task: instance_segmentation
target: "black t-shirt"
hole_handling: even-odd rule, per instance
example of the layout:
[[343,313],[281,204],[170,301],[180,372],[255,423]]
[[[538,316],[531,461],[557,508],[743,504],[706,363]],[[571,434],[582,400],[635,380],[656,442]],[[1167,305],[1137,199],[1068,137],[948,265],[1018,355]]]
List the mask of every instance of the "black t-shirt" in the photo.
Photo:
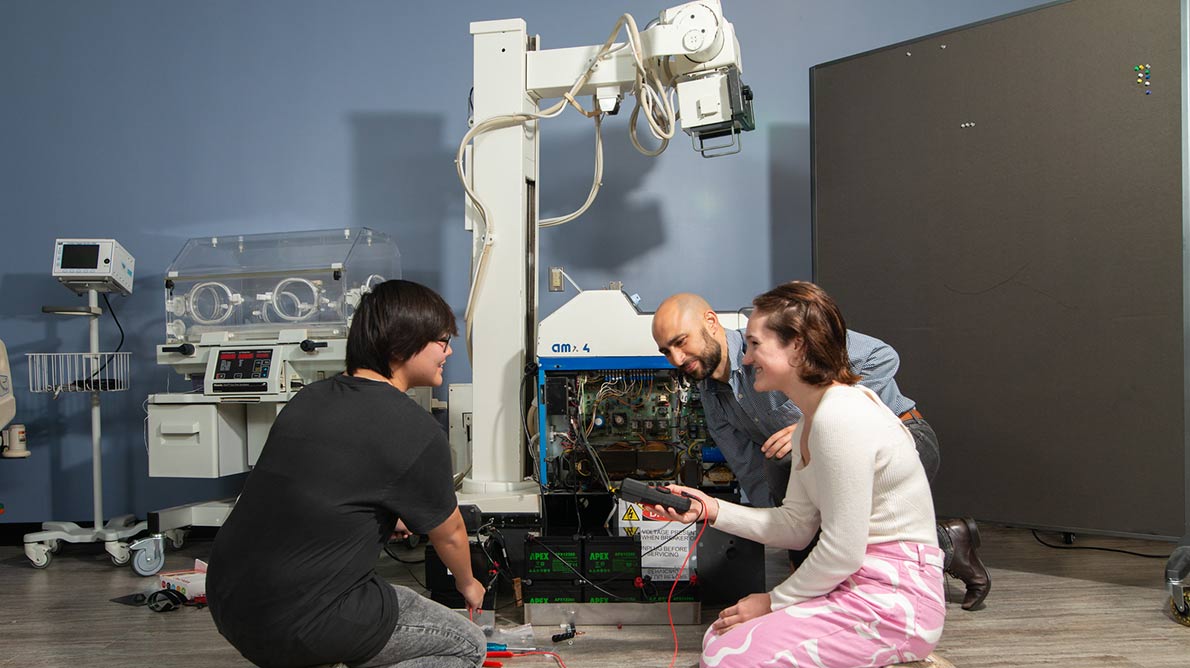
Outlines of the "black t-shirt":
[[278,415],[260,457],[231,514],[216,536],[207,577],[208,603],[217,628],[246,658],[259,666],[285,668],[338,662],[361,663],[375,656],[389,640],[398,620],[398,602],[393,588],[374,571],[375,561],[400,517],[412,532],[425,533],[443,523],[457,507],[453,489],[449,447],[441,426],[405,394],[385,383],[342,375],[309,385],[298,393]]

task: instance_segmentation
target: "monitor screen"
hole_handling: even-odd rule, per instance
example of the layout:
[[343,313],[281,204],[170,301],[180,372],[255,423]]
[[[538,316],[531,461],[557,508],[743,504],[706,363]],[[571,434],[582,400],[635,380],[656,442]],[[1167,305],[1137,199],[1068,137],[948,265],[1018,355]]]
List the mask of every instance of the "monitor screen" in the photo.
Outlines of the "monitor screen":
[[99,260],[99,244],[63,244],[61,257],[60,268],[65,269],[97,269]]

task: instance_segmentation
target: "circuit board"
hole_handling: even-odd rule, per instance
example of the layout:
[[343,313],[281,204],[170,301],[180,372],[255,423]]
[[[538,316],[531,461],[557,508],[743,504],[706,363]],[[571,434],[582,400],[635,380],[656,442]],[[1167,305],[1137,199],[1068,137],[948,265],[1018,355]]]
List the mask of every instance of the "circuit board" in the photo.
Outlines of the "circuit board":
[[546,376],[543,388],[545,419],[544,444],[537,455],[545,458],[547,477],[545,487],[548,492],[607,492],[620,480],[629,477],[645,480],[674,481],[694,487],[727,486],[735,480],[710,438],[697,389],[670,370],[597,370],[554,373]]

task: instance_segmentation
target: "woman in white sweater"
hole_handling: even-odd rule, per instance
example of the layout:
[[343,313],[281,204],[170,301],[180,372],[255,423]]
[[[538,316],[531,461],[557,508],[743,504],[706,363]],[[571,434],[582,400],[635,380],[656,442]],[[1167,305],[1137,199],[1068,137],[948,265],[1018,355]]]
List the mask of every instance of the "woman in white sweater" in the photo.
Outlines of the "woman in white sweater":
[[812,282],[790,282],[757,297],[747,327],[745,363],[754,366],[757,391],[782,390],[803,413],[799,444],[783,505],[776,508],[751,508],[720,501],[691,488],[671,486],[696,500],[684,515],[657,506],[658,513],[686,523],[704,519],[719,529],[782,549],[804,549],[820,527],[823,535],[802,566],[770,592],[751,594],[723,611],[704,636],[702,665],[717,668],[771,666],[813,666],[821,668],[877,667],[925,658],[941,636],[945,613],[941,551],[937,545],[931,492],[911,436],[900,420],[870,390],[854,384],[860,379],[850,371],[845,342],[846,324],[835,302]]

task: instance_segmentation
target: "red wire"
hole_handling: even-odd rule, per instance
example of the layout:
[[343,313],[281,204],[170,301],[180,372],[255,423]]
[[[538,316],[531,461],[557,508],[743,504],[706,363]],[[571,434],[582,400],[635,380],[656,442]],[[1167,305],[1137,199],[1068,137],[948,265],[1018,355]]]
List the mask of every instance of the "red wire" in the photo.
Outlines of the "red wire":
[[566,665],[558,654],[554,652],[542,651],[532,651],[528,652],[519,652],[513,655],[518,657],[536,655],[544,655],[549,656],[554,659],[560,668],[566,668]]
[[[680,580],[681,575],[684,570],[693,551],[697,545],[706,528],[708,522],[704,521],[702,527],[699,531],[695,539],[691,544],[686,556],[671,587],[670,591],[667,597],[667,615],[674,643],[674,651],[668,668],[672,668],[675,664],[679,648],[676,630],[672,617],[672,598],[677,584]],[[700,514],[705,511],[705,504]]]
[[[705,520],[702,527],[688,550],[667,597],[667,615],[674,643],[674,650],[669,668],[674,668],[679,648],[676,630],[672,617],[672,598],[677,585],[693,551],[697,545],[707,526]],[[561,657],[556,652],[540,651],[533,651],[529,652],[519,652],[512,655],[516,657],[538,655],[543,655],[552,657],[560,668],[567,668]]]

